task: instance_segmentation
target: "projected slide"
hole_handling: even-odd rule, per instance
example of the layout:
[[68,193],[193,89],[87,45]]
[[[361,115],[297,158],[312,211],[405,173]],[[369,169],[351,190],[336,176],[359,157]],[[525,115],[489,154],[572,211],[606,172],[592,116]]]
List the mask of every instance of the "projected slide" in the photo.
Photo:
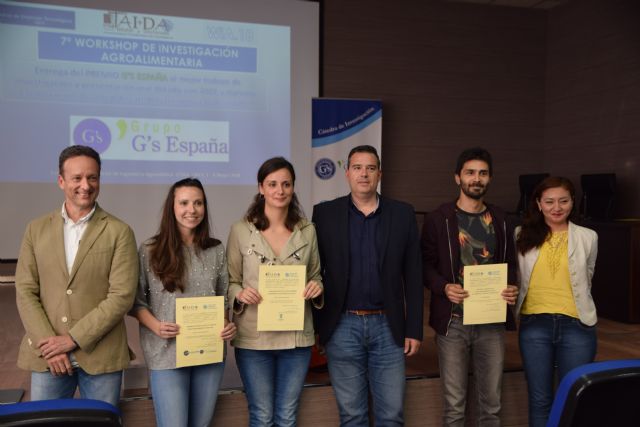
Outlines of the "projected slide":
[[95,147],[103,159],[103,183],[171,183],[186,176],[197,176],[206,184],[254,184],[257,167],[269,156],[290,155],[290,28],[286,26],[170,17],[138,13],[74,8],[0,1],[0,110],[2,149],[0,160],[0,182],[52,182],[57,174],[56,156],[66,145],[79,144]]

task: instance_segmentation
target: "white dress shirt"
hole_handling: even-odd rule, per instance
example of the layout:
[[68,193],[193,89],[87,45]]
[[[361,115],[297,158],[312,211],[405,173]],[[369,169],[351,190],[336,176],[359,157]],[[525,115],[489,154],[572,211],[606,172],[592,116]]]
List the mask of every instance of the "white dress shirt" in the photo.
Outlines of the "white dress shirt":
[[64,223],[64,243],[66,260],[68,271],[70,274],[79,246],[82,236],[87,227],[89,221],[95,212],[96,203],[89,213],[75,222],[69,218],[65,207],[65,203],[63,201],[61,213]]

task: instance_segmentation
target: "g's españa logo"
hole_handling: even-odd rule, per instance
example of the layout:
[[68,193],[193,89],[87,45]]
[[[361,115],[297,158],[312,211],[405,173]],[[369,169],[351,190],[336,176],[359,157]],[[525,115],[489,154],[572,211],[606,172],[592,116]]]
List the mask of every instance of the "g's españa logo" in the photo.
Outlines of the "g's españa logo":
[[333,177],[336,171],[336,166],[334,162],[330,159],[326,158],[321,158],[316,162],[315,167],[315,172],[318,177],[323,180],[327,180]]
[[109,147],[111,143],[111,133],[108,126],[101,120],[94,118],[88,118],[79,122],[75,127],[73,131],[73,140],[74,144],[88,146],[92,148],[102,155]]

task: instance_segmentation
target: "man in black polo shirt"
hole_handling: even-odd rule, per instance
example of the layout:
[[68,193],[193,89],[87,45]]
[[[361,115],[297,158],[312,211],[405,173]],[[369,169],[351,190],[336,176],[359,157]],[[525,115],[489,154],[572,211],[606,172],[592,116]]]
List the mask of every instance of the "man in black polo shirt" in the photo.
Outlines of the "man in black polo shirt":
[[335,391],[342,426],[368,426],[368,390],[372,393],[375,425],[404,425],[403,411],[405,378],[405,355],[410,356],[418,352],[422,339],[423,293],[419,239],[414,211],[410,205],[378,195],[377,189],[381,176],[380,161],[374,146],[360,146],[350,150],[346,175],[351,189],[350,195],[316,205],[313,212],[313,221],[316,225],[325,291],[325,306],[314,312],[315,329],[326,349],[330,376]]

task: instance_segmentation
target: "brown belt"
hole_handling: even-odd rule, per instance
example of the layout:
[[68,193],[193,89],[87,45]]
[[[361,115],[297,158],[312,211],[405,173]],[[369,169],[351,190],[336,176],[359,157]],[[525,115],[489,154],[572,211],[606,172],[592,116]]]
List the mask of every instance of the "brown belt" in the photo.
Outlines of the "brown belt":
[[346,313],[360,316],[369,315],[375,315],[384,314],[384,310],[383,309],[371,310],[365,310],[359,309],[361,310],[346,310]]

